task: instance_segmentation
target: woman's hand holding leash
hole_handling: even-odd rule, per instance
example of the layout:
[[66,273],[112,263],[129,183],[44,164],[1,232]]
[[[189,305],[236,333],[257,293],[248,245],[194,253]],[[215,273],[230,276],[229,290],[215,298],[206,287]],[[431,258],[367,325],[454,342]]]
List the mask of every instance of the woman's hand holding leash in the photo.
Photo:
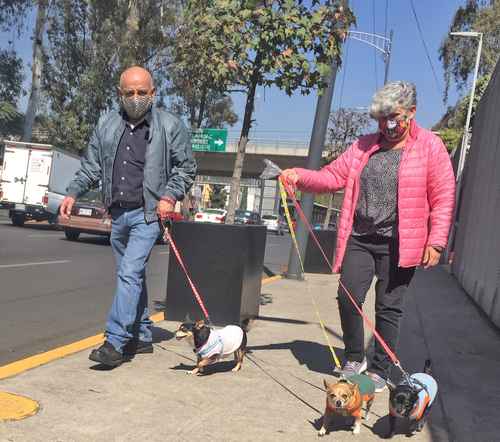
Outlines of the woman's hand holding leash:
[[296,189],[299,178],[299,176],[295,170],[296,169],[287,169],[282,171],[281,175],[281,179],[285,181],[285,183],[292,187],[294,189]]

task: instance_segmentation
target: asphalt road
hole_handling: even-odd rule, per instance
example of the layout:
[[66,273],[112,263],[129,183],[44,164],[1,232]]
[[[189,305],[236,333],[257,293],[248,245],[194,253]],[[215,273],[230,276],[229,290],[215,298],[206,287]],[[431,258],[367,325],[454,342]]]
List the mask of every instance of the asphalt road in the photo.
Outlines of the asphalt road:
[[[114,261],[109,243],[103,238],[83,234],[78,242],[67,241],[63,233],[43,224],[31,223],[22,228],[12,227],[7,219],[0,215],[0,365],[41,352],[102,332],[108,310],[111,304],[115,287]],[[148,267],[147,278],[151,313],[155,312],[162,305],[166,291],[168,258],[168,249],[165,245],[157,244],[154,249]],[[287,262],[290,244],[289,234],[282,237],[268,234],[266,250],[265,265],[270,271],[278,273]]]

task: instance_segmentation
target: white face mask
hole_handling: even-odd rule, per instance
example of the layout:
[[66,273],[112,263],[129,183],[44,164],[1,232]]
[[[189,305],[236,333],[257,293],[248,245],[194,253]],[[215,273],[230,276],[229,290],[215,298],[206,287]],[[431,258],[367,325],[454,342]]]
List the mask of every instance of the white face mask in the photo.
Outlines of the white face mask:
[[121,97],[121,103],[123,109],[131,120],[136,121],[140,119],[151,109],[153,101],[153,96],[148,95],[146,96]]

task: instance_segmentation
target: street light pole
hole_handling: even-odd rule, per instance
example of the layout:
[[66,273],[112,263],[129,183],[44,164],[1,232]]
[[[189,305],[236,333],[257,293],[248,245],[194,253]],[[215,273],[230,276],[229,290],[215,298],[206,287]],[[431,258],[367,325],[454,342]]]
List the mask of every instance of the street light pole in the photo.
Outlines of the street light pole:
[[385,70],[384,81],[384,85],[387,84],[389,71],[390,61],[392,51],[392,47],[393,35],[394,33],[392,29],[390,32],[389,42],[387,44],[387,48],[385,58]]
[[445,259],[447,263],[450,259],[450,256],[454,246],[457,226],[458,207],[460,200],[462,185],[462,174],[464,167],[468,147],[469,129],[472,112],[475,91],[478,73],[482,47],[482,38],[483,34],[478,32],[453,32],[449,34],[453,36],[479,38],[479,40],[473,77],[473,82],[471,90],[468,109],[462,142],[460,152],[459,162],[457,167],[456,182],[455,203],[453,221],[450,232],[447,248],[445,252]]
[[468,109],[464,131],[464,134],[462,138],[462,143],[459,162],[457,170],[457,182],[459,182],[461,178],[465,162],[468,144],[469,133],[469,129],[473,105],[475,90],[477,79],[482,47],[482,40],[483,34],[476,32],[453,32],[449,35],[456,36],[471,37],[475,38],[479,37],[478,49],[477,50],[475,66],[473,77],[473,81],[470,96]]
[[[330,112],[334,88],[338,67],[337,59],[332,63],[331,70],[331,74],[326,87],[318,98],[309,148],[307,164],[307,169],[317,170],[320,166]],[[303,277],[298,254],[292,246],[290,253],[288,268],[286,278],[302,280]],[[297,230],[296,235],[300,256],[304,258],[308,239],[308,230],[300,217],[297,222]],[[314,202],[314,195],[309,193],[302,193],[301,204],[302,208],[307,220],[311,220]]]

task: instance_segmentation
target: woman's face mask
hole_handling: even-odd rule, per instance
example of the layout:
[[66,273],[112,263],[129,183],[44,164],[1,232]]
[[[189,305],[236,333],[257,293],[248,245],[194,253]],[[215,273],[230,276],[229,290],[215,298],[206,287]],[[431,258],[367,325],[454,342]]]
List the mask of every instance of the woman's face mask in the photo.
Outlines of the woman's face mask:
[[393,117],[383,118],[379,119],[379,129],[386,139],[391,142],[396,142],[402,140],[406,135],[410,127],[411,117],[405,114]]

